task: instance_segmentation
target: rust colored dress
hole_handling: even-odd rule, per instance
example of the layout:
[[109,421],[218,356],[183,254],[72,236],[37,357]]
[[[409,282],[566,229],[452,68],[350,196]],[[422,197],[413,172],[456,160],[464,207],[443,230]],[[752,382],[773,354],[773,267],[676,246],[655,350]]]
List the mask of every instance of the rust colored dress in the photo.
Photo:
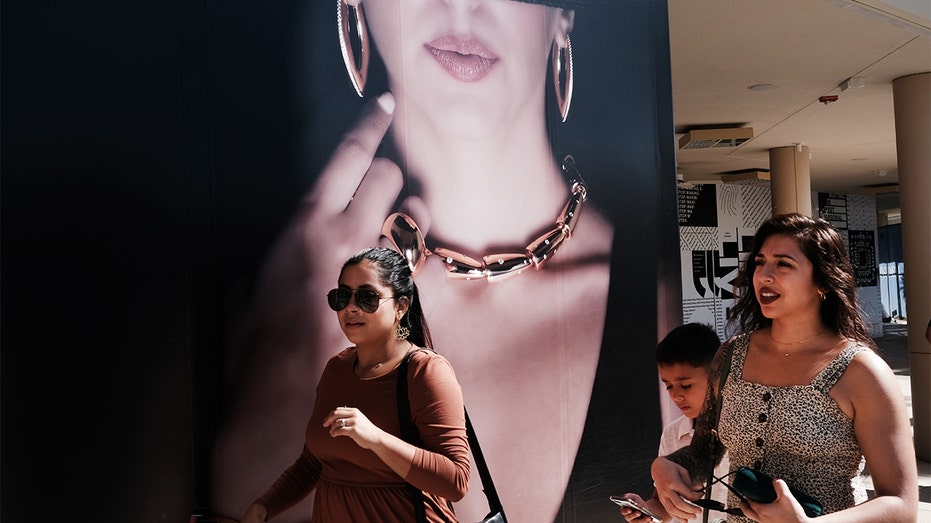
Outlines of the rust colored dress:
[[470,472],[469,454],[461,390],[452,367],[443,356],[428,350],[416,350],[408,367],[408,390],[412,419],[423,441],[422,448],[417,449],[407,478],[402,478],[389,468],[374,452],[360,447],[349,437],[331,437],[323,424],[324,418],[338,406],[356,407],[379,428],[399,437],[401,433],[396,399],[397,369],[377,378],[361,379],[355,375],[353,369],[356,359],[356,347],[349,347],[330,359],[317,386],[314,409],[307,426],[305,444],[300,456],[257,501],[265,505],[270,519],[295,504],[315,490],[312,522],[360,522],[409,523],[414,521],[413,499],[405,481],[423,490],[428,522],[456,522],[451,501],[461,500],[467,489]]

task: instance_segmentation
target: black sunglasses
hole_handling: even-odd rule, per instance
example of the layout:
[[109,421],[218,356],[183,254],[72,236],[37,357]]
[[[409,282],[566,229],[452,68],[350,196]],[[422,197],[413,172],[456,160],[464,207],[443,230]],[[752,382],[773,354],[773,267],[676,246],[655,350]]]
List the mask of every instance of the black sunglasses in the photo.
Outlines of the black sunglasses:
[[331,309],[335,311],[341,311],[349,304],[353,296],[355,296],[355,303],[363,312],[372,313],[376,311],[383,300],[395,298],[395,296],[382,297],[375,292],[369,289],[363,289],[351,290],[347,288],[336,288],[328,292],[327,297],[328,304]]
[[[745,502],[749,499],[757,502],[768,503],[775,501],[776,496],[772,478],[764,473],[745,467],[740,467],[721,478],[713,477],[712,485],[719,482],[736,495],[741,501]],[[807,516],[812,518],[819,516],[823,513],[823,506],[819,500],[790,486],[790,492],[802,506]],[[698,506],[734,515],[744,515],[740,508],[727,508],[720,502],[715,500],[702,498],[693,502]],[[733,485],[727,483],[723,479],[734,474]]]

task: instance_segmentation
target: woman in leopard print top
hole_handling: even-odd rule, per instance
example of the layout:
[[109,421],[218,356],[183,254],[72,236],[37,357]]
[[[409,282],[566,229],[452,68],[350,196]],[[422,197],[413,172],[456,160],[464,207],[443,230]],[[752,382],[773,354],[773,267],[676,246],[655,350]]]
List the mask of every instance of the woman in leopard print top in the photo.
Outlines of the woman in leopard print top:
[[[730,358],[730,368],[725,384],[718,433],[729,455],[731,471],[743,465],[774,477],[777,497],[772,504],[742,501],[731,495],[730,506],[739,506],[746,518],[729,513],[728,522],[755,520],[763,522],[805,521],[809,519],[787,485],[812,495],[824,504],[823,522],[913,522],[917,519],[918,496],[914,446],[905,402],[891,369],[878,354],[857,307],[855,281],[841,235],[827,222],[792,213],[771,218],[760,227],[738,277],[739,297],[729,319],[742,332],[724,344],[716,357],[710,379],[709,407],[697,422],[692,444],[673,454],[655,459],[652,472],[658,495],[671,516],[687,520],[702,510],[690,501],[701,497],[700,489],[715,458],[710,454],[716,397],[725,358]],[[876,495],[869,502],[857,479],[865,458]]]

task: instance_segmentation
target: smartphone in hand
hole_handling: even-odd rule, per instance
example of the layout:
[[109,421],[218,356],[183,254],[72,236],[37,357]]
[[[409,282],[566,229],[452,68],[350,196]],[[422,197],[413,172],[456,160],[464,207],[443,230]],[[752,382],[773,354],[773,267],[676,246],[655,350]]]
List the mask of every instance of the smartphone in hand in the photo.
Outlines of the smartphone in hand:
[[652,518],[653,523],[662,523],[662,518],[642,505],[630,499],[618,496],[610,496],[610,500],[619,506],[628,508],[639,511],[641,514]]

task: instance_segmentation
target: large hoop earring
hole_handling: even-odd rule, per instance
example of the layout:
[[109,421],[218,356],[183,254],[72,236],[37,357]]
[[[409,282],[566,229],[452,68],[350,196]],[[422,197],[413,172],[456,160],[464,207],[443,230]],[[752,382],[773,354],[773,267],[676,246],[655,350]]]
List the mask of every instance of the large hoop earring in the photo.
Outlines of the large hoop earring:
[[[337,14],[338,30],[340,41],[340,47],[343,59],[352,84],[358,96],[362,97],[366,81],[370,55],[368,34],[361,2],[355,6],[349,5],[348,0],[337,0],[338,5]],[[351,30],[354,26],[357,37],[357,46],[353,46],[353,36]],[[355,52],[356,47],[359,51],[358,58]]]
[[567,120],[570,107],[573,89],[573,66],[571,42],[567,33],[565,47],[561,47],[557,39],[554,40],[552,55],[552,60],[553,76],[557,103],[563,123]]

